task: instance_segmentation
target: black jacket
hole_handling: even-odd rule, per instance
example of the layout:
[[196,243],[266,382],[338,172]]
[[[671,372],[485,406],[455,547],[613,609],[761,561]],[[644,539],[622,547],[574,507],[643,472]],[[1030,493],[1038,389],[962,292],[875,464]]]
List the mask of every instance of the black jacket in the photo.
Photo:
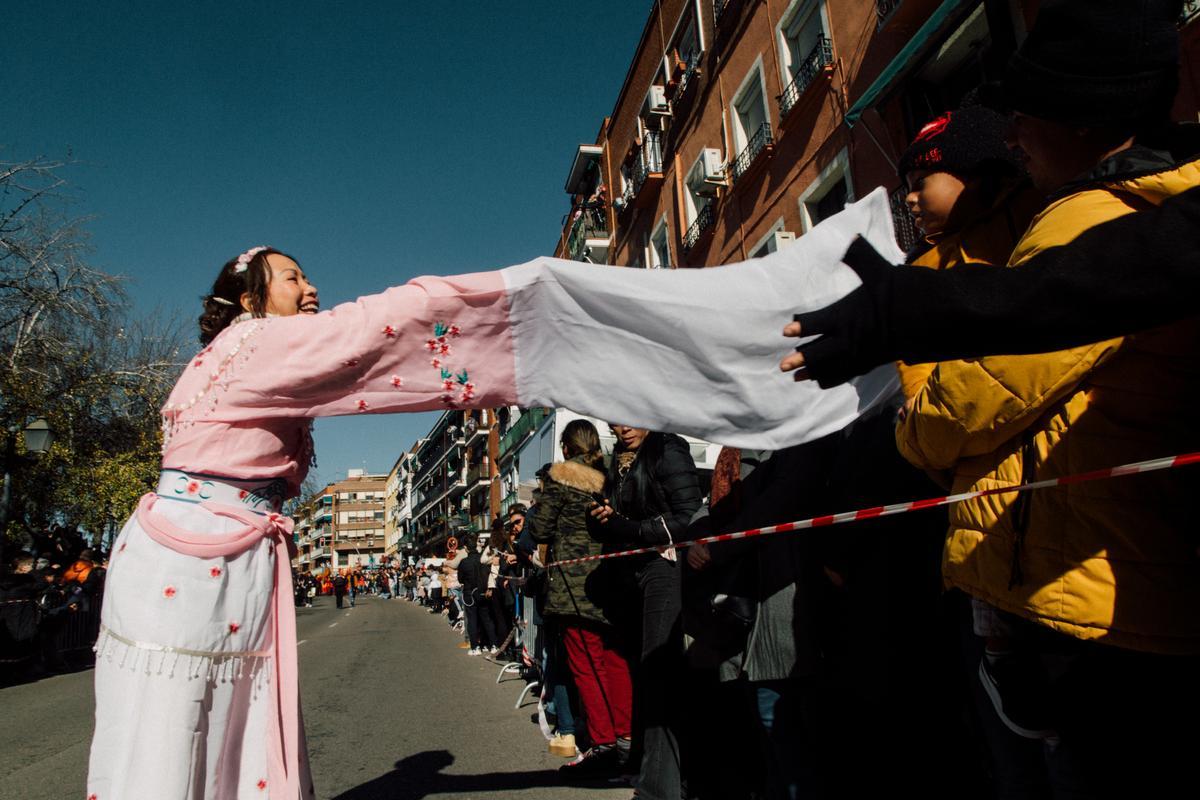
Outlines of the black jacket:
[[615,512],[605,524],[589,524],[589,530],[599,541],[618,546],[657,545],[685,539],[688,525],[702,500],[696,468],[686,441],[675,434],[650,433],[643,442],[637,458],[627,472],[622,476],[615,456],[610,467],[605,492],[610,499]]
[[465,592],[486,592],[490,572],[490,568],[482,564],[480,554],[472,549],[459,564],[457,571],[458,580]]

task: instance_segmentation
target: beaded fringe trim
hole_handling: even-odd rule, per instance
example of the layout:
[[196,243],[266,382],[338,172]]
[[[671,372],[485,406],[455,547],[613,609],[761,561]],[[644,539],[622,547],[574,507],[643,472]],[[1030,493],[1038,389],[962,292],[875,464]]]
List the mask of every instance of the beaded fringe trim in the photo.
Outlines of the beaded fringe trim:
[[271,655],[265,651],[203,651],[139,642],[124,637],[102,626],[94,650],[97,658],[115,664],[117,668],[150,675],[159,675],[171,679],[181,675],[190,680],[202,679],[211,683],[231,683],[246,679],[254,681],[256,691],[269,681]]

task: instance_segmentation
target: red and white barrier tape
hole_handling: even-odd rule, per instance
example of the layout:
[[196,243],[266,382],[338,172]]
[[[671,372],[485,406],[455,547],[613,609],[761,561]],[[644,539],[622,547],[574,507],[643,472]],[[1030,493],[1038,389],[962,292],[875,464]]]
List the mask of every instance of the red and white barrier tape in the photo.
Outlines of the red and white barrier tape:
[[1200,462],[1200,451],[1181,455],[1133,463],[1120,466],[1023,484],[1014,487],[996,488],[962,493],[821,516],[800,521],[701,538],[692,541],[647,547],[553,562],[548,567],[570,565],[650,553],[661,553],[671,548],[681,549],[696,544],[707,544],[797,531],[889,516],[938,507],[990,495],[1030,491],[1176,468]]

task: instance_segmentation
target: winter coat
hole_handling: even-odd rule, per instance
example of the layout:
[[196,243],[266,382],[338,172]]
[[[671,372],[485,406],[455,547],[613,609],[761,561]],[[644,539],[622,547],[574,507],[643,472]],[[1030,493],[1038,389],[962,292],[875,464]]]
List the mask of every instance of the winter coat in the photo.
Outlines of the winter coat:
[[480,552],[472,551],[460,560],[457,570],[457,578],[465,594],[469,595],[472,593],[483,594],[488,587],[489,568],[481,562]]
[[[589,535],[587,522],[589,508],[596,502],[593,495],[604,491],[605,474],[587,465],[578,457],[568,461],[552,464],[532,522],[528,516],[525,524],[536,542],[549,545],[549,559],[566,560],[600,554],[602,547]],[[561,567],[552,567],[548,572],[548,595],[543,613],[606,622],[606,617],[598,605],[603,603],[593,584],[590,597],[588,583],[599,562],[591,562]]]
[[[968,221],[955,233],[929,238],[930,247],[910,262],[912,266],[919,266],[939,270],[949,269],[967,265],[990,265],[999,266],[1007,264],[1015,246],[1037,211],[1045,204],[1044,198],[1025,180],[1008,186],[1000,192],[991,207]],[[933,370],[937,363],[911,364],[901,361],[897,365],[905,397],[916,396]]]
[[[1200,653],[1200,568],[1189,501],[1200,491],[1200,472],[1176,470],[1016,494],[995,495],[953,505],[942,565],[945,581],[991,604],[1074,637],[1157,653]],[[1048,354],[992,357],[939,363],[896,435],[902,455],[919,468],[952,471],[954,492],[1009,486],[1200,449],[1200,429],[1195,420],[1195,401],[1200,392],[1200,322],[1193,318],[1138,334]],[[1067,243],[1091,226],[1162,203],[1165,199],[1200,184],[1199,147],[1189,148],[1188,158],[1138,145],[1103,162],[1089,180],[1060,193],[1034,221],[1012,255],[1010,265],[1022,264],[1048,248]],[[1137,281],[1141,264],[1130,264],[1126,280]]]
[[[702,500],[695,464],[686,441],[675,434],[650,433],[644,441],[633,464],[625,475],[621,475],[615,457],[605,487],[615,511],[607,523],[588,527],[593,535],[608,544],[623,546],[658,545],[685,539],[688,525]],[[642,561],[658,556],[647,556]]]

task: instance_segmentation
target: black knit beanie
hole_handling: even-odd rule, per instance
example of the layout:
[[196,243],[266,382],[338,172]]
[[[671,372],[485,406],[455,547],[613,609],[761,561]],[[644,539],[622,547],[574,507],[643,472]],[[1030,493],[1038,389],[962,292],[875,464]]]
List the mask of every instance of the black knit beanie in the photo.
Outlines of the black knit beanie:
[[998,97],[1005,108],[1043,119],[1081,126],[1114,125],[1152,119],[1167,114],[1178,86],[1179,52],[1178,22],[1182,12],[1182,0],[1043,0],[1032,31],[1008,64]]
[[902,155],[898,165],[899,176],[903,178],[912,170],[942,171],[960,174],[976,173],[987,164],[1004,164],[1016,170],[1018,165],[1013,154],[1005,144],[1004,137],[1008,123],[1006,118],[994,110],[980,106],[969,106],[942,115],[925,125]]

